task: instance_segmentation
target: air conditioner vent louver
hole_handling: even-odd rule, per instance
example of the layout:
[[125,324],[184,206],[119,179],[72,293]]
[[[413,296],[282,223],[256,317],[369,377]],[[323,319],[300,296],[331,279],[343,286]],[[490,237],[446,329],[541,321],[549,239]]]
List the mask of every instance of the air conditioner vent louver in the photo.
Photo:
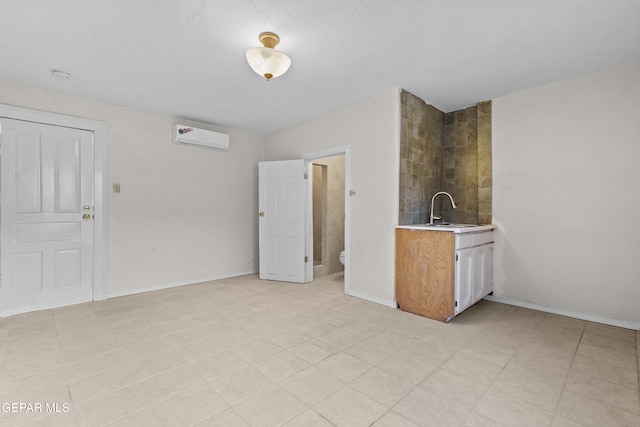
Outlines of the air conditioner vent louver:
[[179,124],[174,124],[172,130],[172,142],[176,144],[184,144],[207,148],[224,151],[228,150],[229,146],[229,135],[222,133]]

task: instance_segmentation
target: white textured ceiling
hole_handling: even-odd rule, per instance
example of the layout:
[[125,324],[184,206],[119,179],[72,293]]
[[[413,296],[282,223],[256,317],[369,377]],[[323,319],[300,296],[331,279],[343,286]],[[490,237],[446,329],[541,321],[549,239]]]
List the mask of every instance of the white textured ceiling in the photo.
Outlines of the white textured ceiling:
[[[481,101],[640,59],[640,0],[221,0],[0,0],[0,79],[8,80],[144,110],[226,126],[269,133],[393,88],[404,88],[443,111],[453,111]],[[259,32],[274,31],[282,37],[278,48],[292,57],[292,68],[283,76],[267,82],[250,69],[243,54],[247,48],[258,46]],[[66,81],[53,78],[50,69],[65,69],[73,77]]]

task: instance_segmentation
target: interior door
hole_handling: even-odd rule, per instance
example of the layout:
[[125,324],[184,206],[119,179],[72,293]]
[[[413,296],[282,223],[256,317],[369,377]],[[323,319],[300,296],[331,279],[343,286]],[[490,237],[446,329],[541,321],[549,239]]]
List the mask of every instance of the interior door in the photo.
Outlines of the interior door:
[[259,162],[259,243],[260,279],[305,283],[310,280],[307,273],[306,265],[309,259],[306,253],[306,201],[307,187],[305,177],[305,160],[296,160]]
[[88,131],[3,118],[1,122],[0,175],[1,254],[0,269],[2,284],[0,290],[0,313],[10,314],[91,301],[93,296],[93,266],[94,144],[92,132]]

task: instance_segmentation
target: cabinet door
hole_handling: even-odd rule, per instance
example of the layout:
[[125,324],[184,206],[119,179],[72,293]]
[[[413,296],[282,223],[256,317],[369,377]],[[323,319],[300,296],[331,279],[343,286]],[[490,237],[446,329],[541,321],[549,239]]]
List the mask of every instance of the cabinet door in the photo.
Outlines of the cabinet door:
[[476,301],[473,300],[474,296],[473,290],[474,282],[474,249],[472,248],[456,250],[456,264],[455,283],[456,315],[470,306]]
[[492,243],[474,247],[474,294],[473,301],[475,302],[487,295],[493,290],[493,261],[494,245]]

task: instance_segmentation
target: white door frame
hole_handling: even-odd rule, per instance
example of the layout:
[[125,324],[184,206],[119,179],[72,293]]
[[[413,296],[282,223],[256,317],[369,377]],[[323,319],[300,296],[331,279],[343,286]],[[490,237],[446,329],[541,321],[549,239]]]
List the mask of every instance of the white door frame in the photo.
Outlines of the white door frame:
[[[350,254],[351,241],[350,243],[351,227],[351,197],[352,193],[351,182],[351,145],[344,145],[314,152],[304,154],[300,157],[308,162],[319,159],[341,155],[345,155],[345,188],[344,192],[345,204],[345,238],[344,291],[345,295],[351,295],[350,268],[351,257]],[[313,250],[313,231],[312,226],[307,228],[307,253],[311,254]],[[307,206],[307,217],[311,218],[313,213],[309,203]],[[308,180],[308,192],[312,194],[311,180]],[[311,176],[311,170],[307,173]]]
[[30,109],[3,104],[0,104],[0,117],[84,130],[93,132],[94,138],[94,195],[95,199],[94,210],[94,259],[93,300],[106,300],[107,276],[107,143],[107,123],[100,121]]

